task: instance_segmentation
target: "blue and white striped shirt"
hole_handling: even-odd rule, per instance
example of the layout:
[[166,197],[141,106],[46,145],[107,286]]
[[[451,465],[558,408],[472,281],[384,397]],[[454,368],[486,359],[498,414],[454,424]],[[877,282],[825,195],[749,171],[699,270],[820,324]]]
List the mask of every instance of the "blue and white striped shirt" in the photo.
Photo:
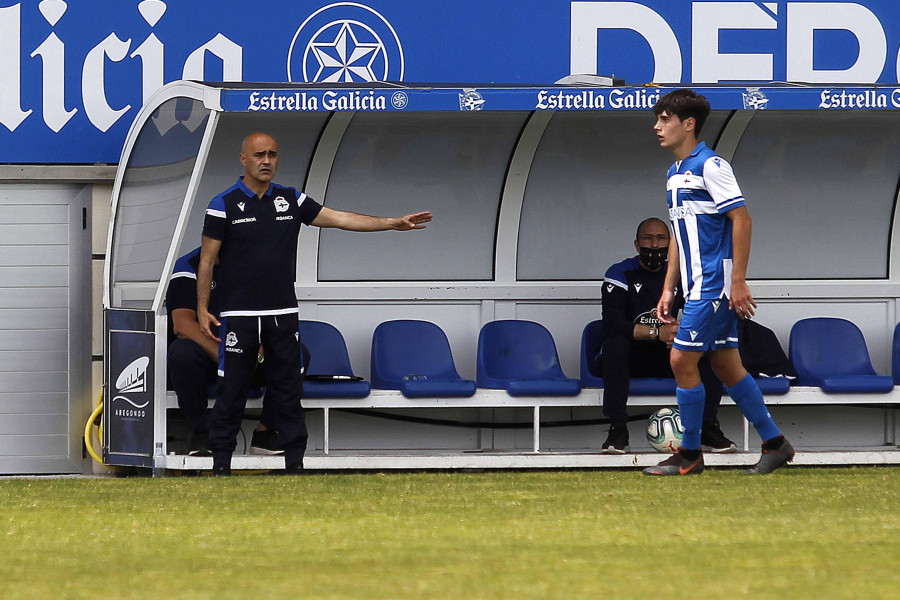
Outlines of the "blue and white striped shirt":
[[669,213],[679,250],[681,277],[687,300],[715,299],[730,295],[733,261],[732,224],[726,213],[746,204],[745,200],[729,163],[700,142],[689,157],[675,163],[668,171],[667,190]]

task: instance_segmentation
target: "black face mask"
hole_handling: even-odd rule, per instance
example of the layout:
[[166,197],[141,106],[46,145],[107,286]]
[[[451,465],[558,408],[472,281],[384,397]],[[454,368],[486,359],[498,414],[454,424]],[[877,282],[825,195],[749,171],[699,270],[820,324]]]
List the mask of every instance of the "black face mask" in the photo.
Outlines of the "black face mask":
[[640,247],[640,261],[650,270],[655,271],[662,267],[667,258],[668,250],[667,248],[650,248]]

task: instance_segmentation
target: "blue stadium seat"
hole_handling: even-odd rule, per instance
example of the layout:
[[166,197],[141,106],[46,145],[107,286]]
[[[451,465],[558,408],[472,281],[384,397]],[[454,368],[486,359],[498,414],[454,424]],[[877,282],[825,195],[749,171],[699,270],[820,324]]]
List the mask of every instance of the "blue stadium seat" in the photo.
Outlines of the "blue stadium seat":
[[[301,340],[310,353],[309,366],[303,388],[303,397],[308,398],[362,398],[369,395],[371,387],[369,382],[361,380],[354,375],[345,341],[339,330],[327,323],[316,321],[299,320],[299,331]],[[317,380],[324,376],[339,376],[351,379]]]
[[792,327],[790,338],[790,357],[798,375],[798,385],[819,386],[827,393],[884,393],[892,391],[894,383],[892,377],[878,375],[872,365],[864,336],[855,324],[845,319],[825,317],[801,319]]
[[583,387],[593,387],[602,388],[604,385],[602,377],[595,375],[591,372],[591,365],[600,349],[600,340],[603,325],[602,320],[596,320],[590,322],[584,327],[581,340],[580,380]]
[[504,389],[512,396],[574,396],[581,392],[580,380],[566,377],[561,368],[555,343],[549,331],[537,322],[521,320],[500,320],[485,324],[479,334],[477,352],[477,385],[482,388]]
[[399,390],[408,398],[437,397],[470,397],[476,393],[475,381],[462,379],[456,369],[448,339],[443,330],[434,323],[417,320],[391,320],[378,325],[373,334],[371,357],[371,380],[373,388]]
[[629,395],[636,396],[674,395],[676,391],[677,384],[674,378],[632,378],[629,387]]
[[[581,346],[581,383],[583,387],[604,387],[603,378],[590,373],[590,365],[600,348],[600,339],[602,331],[602,320],[596,320],[587,324],[583,330]],[[668,395],[675,395],[676,384],[674,378],[633,378],[630,383],[629,394],[635,396]]]
[[786,377],[756,377],[755,379],[763,395],[783,395],[787,394],[791,386],[791,380]]

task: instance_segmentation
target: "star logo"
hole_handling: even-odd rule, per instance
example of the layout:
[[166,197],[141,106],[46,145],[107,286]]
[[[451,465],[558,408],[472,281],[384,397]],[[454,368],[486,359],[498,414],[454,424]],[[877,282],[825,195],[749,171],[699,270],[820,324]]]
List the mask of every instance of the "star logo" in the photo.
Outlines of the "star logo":
[[289,81],[337,83],[357,83],[377,81],[402,81],[404,74],[404,61],[402,48],[395,30],[384,16],[372,9],[356,2],[336,2],[314,12],[300,26],[294,36],[288,55],[287,73]]
[[[378,55],[384,53],[384,44],[375,36],[377,41],[367,43],[359,40],[365,34],[375,34],[371,30],[345,21],[340,23],[338,31],[333,41],[313,42],[311,48],[319,67],[312,80],[319,82],[367,82],[376,81],[377,77],[373,70],[373,64]],[[353,30],[354,25],[359,30],[360,36]]]

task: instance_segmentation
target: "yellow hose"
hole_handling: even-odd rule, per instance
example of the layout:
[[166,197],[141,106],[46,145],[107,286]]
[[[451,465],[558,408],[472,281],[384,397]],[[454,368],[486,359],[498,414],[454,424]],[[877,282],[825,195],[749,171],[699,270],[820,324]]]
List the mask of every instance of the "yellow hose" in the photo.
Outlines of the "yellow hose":
[[[96,462],[102,465],[104,460],[98,455],[93,446],[92,426],[102,413],[103,409],[103,392],[101,391],[97,406],[91,414],[85,426],[84,433],[84,440],[87,451]],[[97,438],[102,447],[102,420],[96,425],[97,429]]]

